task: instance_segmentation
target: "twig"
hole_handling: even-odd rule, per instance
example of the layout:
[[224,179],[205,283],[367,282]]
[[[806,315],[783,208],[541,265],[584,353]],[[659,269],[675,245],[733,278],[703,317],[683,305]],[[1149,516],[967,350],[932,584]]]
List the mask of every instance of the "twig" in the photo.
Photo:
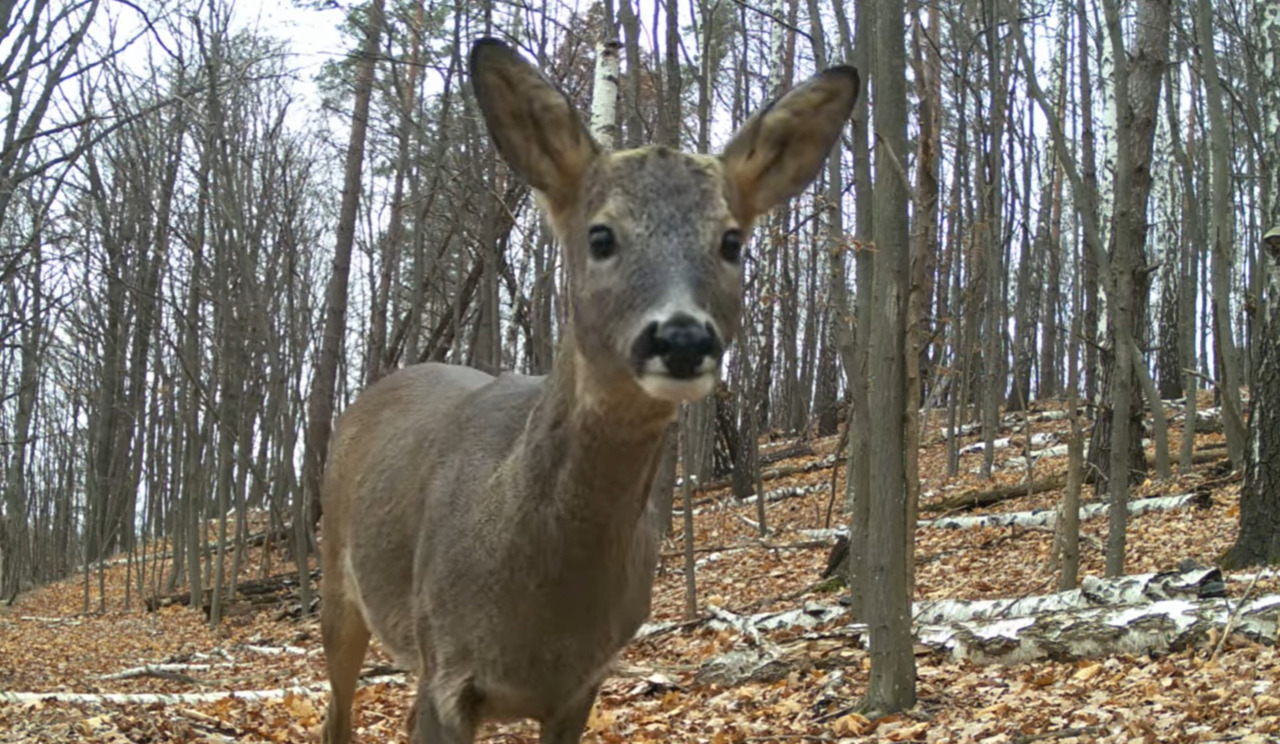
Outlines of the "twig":
[[[697,554],[721,552],[754,550],[758,549],[771,551],[790,550],[808,550],[829,548],[830,544],[828,540],[805,540],[788,543],[775,543],[763,540],[758,540],[753,543],[738,545],[705,546],[693,549]],[[683,556],[684,550],[662,552],[661,557],[665,559]],[[752,522],[751,527],[758,529],[758,525]]]
[[[825,515],[824,528],[830,528],[833,509],[836,496],[836,489],[841,460],[845,454],[848,447],[849,433],[853,419],[853,413],[851,409],[848,418],[849,423],[840,435],[835,452],[835,459],[832,465],[830,483],[830,492]],[[847,480],[849,475],[845,474]]]
[[736,614],[743,615],[771,604],[792,601],[809,593],[829,581],[829,579],[821,579],[798,590],[781,595],[757,599],[741,607],[730,611]]
[[1227,638],[1230,634],[1233,626],[1236,622],[1241,611],[1247,602],[1248,598],[1262,574],[1262,571],[1257,571],[1226,623],[1221,636],[1215,646],[1214,650],[1210,656],[1209,661],[1214,661],[1219,655],[1224,645]]
[[1032,742],[1063,738],[1097,734],[1101,732],[1103,728],[1096,726],[1061,729],[1034,734],[1019,734],[1014,737],[1015,744],[1028,744]]
[[814,719],[817,724],[825,723],[842,717],[845,715],[855,712],[860,709],[862,703],[854,703],[818,717]]
[[633,643],[637,644],[650,642],[660,636],[684,630],[702,625],[711,619],[709,615],[703,615],[696,618],[671,625],[671,626],[655,630],[641,638],[634,639]]

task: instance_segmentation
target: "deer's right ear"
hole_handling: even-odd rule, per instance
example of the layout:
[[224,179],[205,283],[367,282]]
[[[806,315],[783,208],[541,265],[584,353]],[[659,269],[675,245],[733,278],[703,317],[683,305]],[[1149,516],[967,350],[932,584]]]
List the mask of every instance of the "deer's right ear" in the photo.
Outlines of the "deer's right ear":
[[474,44],[470,56],[470,74],[474,91],[493,141],[508,164],[532,186],[546,195],[553,209],[563,209],[576,200],[582,176],[600,151],[565,95],[551,84],[538,70],[504,42],[483,37]]

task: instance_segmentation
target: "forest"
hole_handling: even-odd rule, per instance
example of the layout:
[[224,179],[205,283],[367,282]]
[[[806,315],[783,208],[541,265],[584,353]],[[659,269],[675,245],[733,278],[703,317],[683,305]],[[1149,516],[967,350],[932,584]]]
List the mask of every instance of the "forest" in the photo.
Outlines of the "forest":
[[[318,741],[328,691],[320,642],[321,484],[336,419],[367,388],[400,368],[430,360],[538,376],[550,372],[575,302],[566,258],[533,190],[492,144],[466,54],[478,37],[503,38],[565,94],[603,151],[654,145],[717,155],[755,111],[832,65],[853,65],[862,80],[854,112],[811,186],[758,218],[742,249],[742,317],[714,393],[684,406],[665,434],[650,497],[663,529],[651,617],[612,668],[586,725],[588,742],[1266,742],[1280,735],[1280,532],[1280,4],[1272,0],[484,0],[296,0],[286,7],[226,0],[0,0],[0,274],[0,742]],[[376,644],[357,689],[356,740],[402,740],[415,683]],[[480,741],[535,742],[535,727],[488,724]]]

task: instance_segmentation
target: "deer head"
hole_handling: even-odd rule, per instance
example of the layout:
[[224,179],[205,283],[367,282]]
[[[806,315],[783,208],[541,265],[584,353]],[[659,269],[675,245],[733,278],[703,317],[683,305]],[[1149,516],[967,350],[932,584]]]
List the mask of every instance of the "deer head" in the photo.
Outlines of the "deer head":
[[674,402],[700,398],[714,388],[725,346],[731,341],[741,310],[743,263],[751,225],[761,214],[795,195],[813,180],[848,119],[860,85],[853,67],[834,67],[802,84],[749,119],[719,156],[683,153],[659,146],[609,153],[593,140],[567,98],[516,52],[500,41],[485,39],[475,45],[469,62],[475,92],[492,138],[507,163],[537,191],[552,226],[564,248],[571,285],[570,333],[579,357],[590,369],[593,379],[613,386],[636,387],[653,399]]

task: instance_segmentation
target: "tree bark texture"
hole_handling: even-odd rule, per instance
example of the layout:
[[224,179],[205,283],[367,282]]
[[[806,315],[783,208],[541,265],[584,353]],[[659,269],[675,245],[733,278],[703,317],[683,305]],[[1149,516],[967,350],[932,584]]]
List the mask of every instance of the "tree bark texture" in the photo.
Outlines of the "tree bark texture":
[[876,37],[874,121],[880,142],[876,157],[875,226],[876,263],[874,304],[876,317],[870,352],[871,406],[871,471],[870,534],[867,547],[868,577],[865,613],[871,634],[871,665],[866,704],[872,711],[895,712],[915,705],[915,662],[912,650],[908,588],[908,497],[905,466],[905,417],[916,413],[907,409],[905,356],[910,246],[908,223],[908,185],[894,163],[904,161],[907,145],[906,52],[903,1],[878,0],[876,11]]

